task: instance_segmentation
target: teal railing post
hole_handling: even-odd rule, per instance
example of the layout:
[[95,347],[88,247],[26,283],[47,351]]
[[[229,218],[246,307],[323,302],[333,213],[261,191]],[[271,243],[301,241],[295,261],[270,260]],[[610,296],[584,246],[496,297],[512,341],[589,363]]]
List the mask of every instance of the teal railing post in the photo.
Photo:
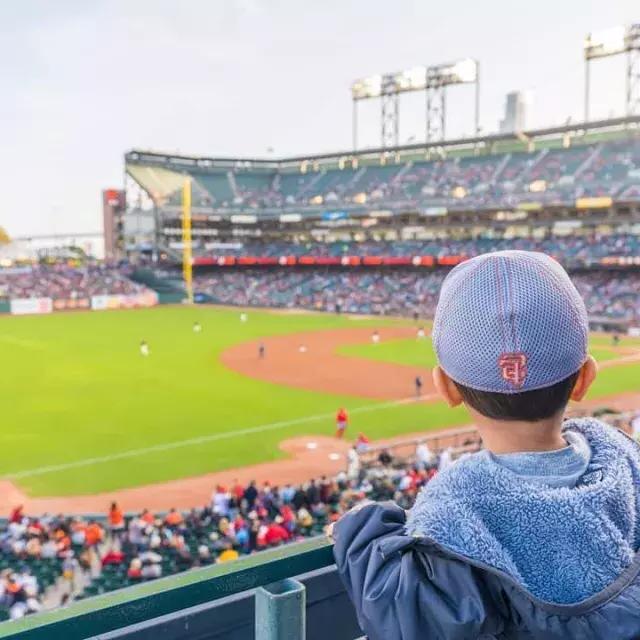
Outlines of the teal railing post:
[[288,578],[257,589],[255,597],[255,640],[304,640],[306,635],[306,593],[305,586],[296,580]]

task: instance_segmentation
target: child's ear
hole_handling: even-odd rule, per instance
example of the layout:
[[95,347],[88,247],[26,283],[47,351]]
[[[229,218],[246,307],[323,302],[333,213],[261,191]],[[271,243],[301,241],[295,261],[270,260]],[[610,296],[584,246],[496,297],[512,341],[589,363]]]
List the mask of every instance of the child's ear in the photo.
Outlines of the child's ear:
[[574,401],[579,401],[583,399],[596,377],[598,370],[598,366],[593,356],[589,355],[587,359],[581,368],[577,379],[575,383],[570,397]]
[[462,403],[462,398],[456,386],[449,376],[444,371],[440,366],[435,366],[432,373],[434,384],[438,393],[450,407],[456,407]]

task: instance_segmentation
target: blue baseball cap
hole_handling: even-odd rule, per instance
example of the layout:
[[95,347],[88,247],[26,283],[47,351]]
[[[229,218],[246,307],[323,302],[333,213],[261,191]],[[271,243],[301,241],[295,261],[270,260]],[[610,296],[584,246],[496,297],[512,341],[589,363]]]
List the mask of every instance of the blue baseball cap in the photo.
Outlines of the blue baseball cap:
[[584,302],[562,266],[544,253],[512,250],[484,254],[458,264],[443,281],[434,321],[432,339],[440,365],[450,378],[465,386],[482,391],[514,394],[555,385],[580,369],[588,355],[588,319]]

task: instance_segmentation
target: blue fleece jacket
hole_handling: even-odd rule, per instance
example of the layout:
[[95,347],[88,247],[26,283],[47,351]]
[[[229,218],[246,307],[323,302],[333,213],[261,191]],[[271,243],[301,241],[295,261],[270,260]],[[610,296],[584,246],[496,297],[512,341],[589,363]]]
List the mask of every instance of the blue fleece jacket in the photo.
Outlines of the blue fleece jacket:
[[531,481],[514,472],[485,451],[460,460],[425,486],[407,518],[406,530],[409,535],[427,537],[453,551],[506,572],[531,593],[542,600],[561,604],[576,603],[597,593],[615,580],[630,564],[640,545],[640,453],[637,445],[620,432],[592,419],[577,419],[565,423],[565,432],[583,435],[592,451],[586,470],[574,487],[556,486]]

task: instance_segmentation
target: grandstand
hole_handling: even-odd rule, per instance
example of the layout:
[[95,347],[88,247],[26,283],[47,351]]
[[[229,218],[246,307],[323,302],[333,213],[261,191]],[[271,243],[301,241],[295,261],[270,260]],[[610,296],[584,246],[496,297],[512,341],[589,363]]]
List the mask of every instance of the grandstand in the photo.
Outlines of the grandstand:
[[[135,150],[125,154],[126,168],[130,187],[138,187],[148,196],[161,217],[163,240],[167,240],[179,206],[179,193],[185,173],[193,178],[194,214],[203,216],[219,214],[220,220],[200,220],[202,229],[220,230],[214,222],[228,221],[233,214],[256,214],[258,221],[278,220],[283,213],[298,213],[306,220],[320,220],[338,206],[343,214],[339,219],[362,218],[379,209],[388,209],[396,215],[410,214],[435,215],[430,207],[445,207],[441,217],[458,212],[470,214],[509,209],[536,211],[542,205],[573,210],[608,209],[617,204],[637,202],[640,182],[640,138],[638,132],[638,116],[577,127],[567,127],[446,142],[436,145],[421,145],[275,160],[245,159],[223,159],[175,156]],[[585,197],[611,198],[606,202],[580,202]],[[136,214],[136,207],[130,207],[129,214]]]
[[127,193],[134,194],[126,215],[133,220],[151,210],[157,223],[154,234],[122,238],[130,253],[161,255],[169,281],[171,264],[177,266],[182,259],[181,190],[185,175],[193,180],[192,246],[196,297],[203,302],[310,309],[356,313],[432,315],[440,282],[450,266],[480,253],[509,248],[545,251],[573,271],[592,311],[596,326],[622,330],[639,324],[638,293],[640,289],[640,117],[629,118],[513,134],[504,134],[448,142],[275,160],[198,158],[134,151],[126,153]]

